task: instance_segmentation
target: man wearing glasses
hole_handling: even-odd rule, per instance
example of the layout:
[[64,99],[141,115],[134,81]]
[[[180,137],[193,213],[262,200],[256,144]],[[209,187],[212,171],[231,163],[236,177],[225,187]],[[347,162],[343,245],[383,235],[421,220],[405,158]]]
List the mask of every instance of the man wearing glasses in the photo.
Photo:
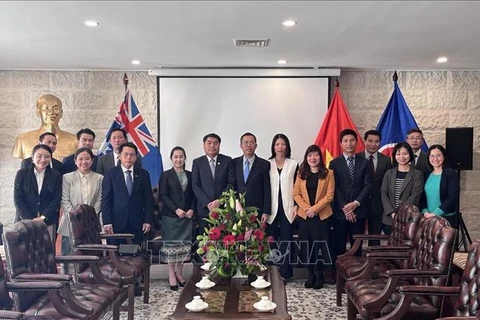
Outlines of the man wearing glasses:
[[131,233],[135,235],[133,242],[140,245],[144,237],[151,229],[153,214],[154,203],[149,174],[145,169],[134,166],[138,156],[137,148],[132,142],[125,142],[119,148],[119,156],[120,164],[115,167],[106,173],[103,180],[102,191],[102,210],[104,229],[105,233]]
[[428,161],[426,153],[421,150],[421,148],[424,142],[423,136],[423,132],[417,128],[412,128],[407,133],[407,143],[412,147],[414,154],[415,160],[414,167],[424,172],[429,172],[430,170],[428,165]]

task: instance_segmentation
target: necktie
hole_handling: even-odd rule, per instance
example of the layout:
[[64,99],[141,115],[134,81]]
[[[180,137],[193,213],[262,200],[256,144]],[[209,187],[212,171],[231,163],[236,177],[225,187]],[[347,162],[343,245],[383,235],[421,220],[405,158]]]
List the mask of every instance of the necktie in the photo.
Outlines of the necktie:
[[372,175],[373,174],[375,173],[375,168],[373,159],[373,155],[370,155],[369,158],[369,164]]
[[351,179],[353,180],[354,178],[354,171],[355,169],[354,164],[354,160],[353,156],[349,156],[347,159],[349,172],[350,174]]
[[417,164],[418,156],[416,153],[414,156],[415,160],[414,158],[414,164],[416,165]]
[[127,170],[125,171],[127,175],[126,180],[126,184],[129,196],[131,195],[133,188],[133,182],[131,174],[132,171],[131,170]]
[[215,177],[215,161],[212,157],[212,159],[210,159],[210,167],[212,175],[212,177]]
[[247,181],[250,169],[249,166],[249,161],[247,160],[245,160],[244,169],[244,180],[245,184],[246,182]]

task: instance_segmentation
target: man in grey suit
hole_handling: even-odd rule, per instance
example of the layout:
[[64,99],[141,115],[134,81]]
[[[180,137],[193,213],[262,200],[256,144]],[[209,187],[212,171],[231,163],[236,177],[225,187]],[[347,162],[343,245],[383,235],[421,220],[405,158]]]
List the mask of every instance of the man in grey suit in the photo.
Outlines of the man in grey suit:
[[414,166],[418,169],[425,173],[430,171],[428,164],[428,159],[426,153],[421,150],[421,148],[424,142],[423,133],[420,129],[416,128],[411,128],[407,133],[406,141],[412,148],[414,153],[415,161]]
[[[368,234],[381,234],[382,228],[382,221],[383,209],[380,190],[385,172],[392,167],[390,158],[378,152],[380,146],[381,136],[380,132],[374,130],[370,130],[364,133],[365,151],[357,154],[358,156],[366,158],[369,162],[369,168],[372,174],[372,186],[370,194],[370,214],[368,217]],[[376,240],[369,240],[369,246],[374,245],[380,245],[380,241]]]
[[[118,165],[119,161],[119,146],[128,141],[126,132],[123,129],[117,128],[112,130],[107,138],[112,147],[112,152],[99,157],[96,172],[100,174],[104,175],[111,169]],[[142,163],[140,155],[138,155],[134,167],[137,168],[142,168]]]
[[[204,234],[204,228],[208,227],[208,223],[203,219],[208,217],[210,211],[220,206],[219,199],[223,191],[235,186],[235,179],[233,162],[231,157],[219,153],[220,149],[221,138],[216,133],[209,133],[203,139],[203,144],[205,155],[199,157],[193,160],[192,165],[192,186],[194,194],[197,200],[197,207],[195,212],[196,228],[196,235]],[[196,261],[200,263],[199,257],[195,257]]]

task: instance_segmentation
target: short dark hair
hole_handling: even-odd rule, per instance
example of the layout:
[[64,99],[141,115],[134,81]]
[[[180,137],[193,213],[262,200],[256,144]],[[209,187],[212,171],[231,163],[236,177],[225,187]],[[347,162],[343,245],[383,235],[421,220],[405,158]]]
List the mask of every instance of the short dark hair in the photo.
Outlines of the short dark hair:
[[110,133],[108,134],[107,141],[109,141],[113,132],[119,131],[122,132],[123,135],[126,140],[127,138],[127,134],[125,130],[120,128],[114,128],[116,129],[112,129]]
[[122,144],[119,147],[119,155],[122,152],[125,147],[129,147],[134,149],[136,154],[138,154],[138,150],[135,144],[131,142],[126,142]]
[[91,149],[90,149],[86,147],[82,147],[78,149],[77,150],[74,155],[74,159],[76,160],[79,154],[83,152],[87,152],[90,156],[92,159],[92,160],[94,159],[94,155]]
[[418,128],[413,128],[409,130],[408,129],[407,136],[413,133],[420,133],[423,137],[423,132]]
[[54,133],[50,132],[45,132],[43,133],[39,136],[39,140],[37,140],[41,143],[42,143],[45,137],[48,136],[52,136],[56,138],[56,135]]
[[42,149],[43,149],[47,151],[52,155],[52,153],[53,153],[51,148],[47,145],[43,144],[38,144],[34,146],[32,150],[32,159],[34,154],[37,150]]
[[412,147],[406,142],[400,142],[395,145],[392,152],[392,163],[394,164],[398,164],[398,163],[395,156],[397,152],[400,148],[406,148],[409,154],[409,162],[411,162],[415,161],[414,153]]
[[204,144],[208,138],[213,138],[217,139],[219,143],[221,143],[221,139],[220,136],[214,133],[210,133],[206,135],[205,135],[203,139]]
[[272,140],[271,149],[271,157],[268,159],[272,159],[275,158],[276,155],[275,150],[275,145],[278,139],[283,139],[286,145],[286,150],[285,154],[286,158],[290,158],[291,156],[291,149],[290,142],[288,138],[285,134],[281,133],[277,133],[273,138]]
[[257,143],[257,139],[255,135],[253,133],[247,132],[243,134],[240,139],[240,142],[242,142],[242,139],[247,136],[253,136],[255,143]]
[[344,136],[349,135],[353,135],[355,138],[355,140],[359,140],[358,139],[357,133],[354,130],[350,129],[345,129],[341,131],[340,136],[340,142],[342,141]]
[[437,144],[430,146],[430,148],[428,149],[427,156],[428,161],[427,163],[430,169],[433,170],[433,166],[431,164],[429,159],[430,157],[431,151],[435,149],[439,150],[443,155],[444,159],[444,161],[442,165],[442,169],[443,168],[447,167],[448,163],[447,152],[445,148],[442,145]]
[[300,166],[299,171],[299,177],[303,180],[307,180],[313,174],[307,160],[308,155],[313,152],[317,152],[318,153],[320,157],[319,170],[318,169],[319,175],[319,179],[322,179],[326,177],[328,173],[328,170],[325,165],[323,158],[322,152],[319,146],[318,146],[314,144],[308,147],[304,155],[303,161]]
[[84,134],[92,135],[94,140],[96,136],[95,134],[91,129],[87,128],[83,128],[79,130],[76,135],[77,136],[77,140],[80,140],[81,135]]
[[368,136],[371,135],[378,136],[380,139],[381,141],[381,133],[379,131],[375,130],[369,130],[365,132],[364,136],[364,140],[367,140]]

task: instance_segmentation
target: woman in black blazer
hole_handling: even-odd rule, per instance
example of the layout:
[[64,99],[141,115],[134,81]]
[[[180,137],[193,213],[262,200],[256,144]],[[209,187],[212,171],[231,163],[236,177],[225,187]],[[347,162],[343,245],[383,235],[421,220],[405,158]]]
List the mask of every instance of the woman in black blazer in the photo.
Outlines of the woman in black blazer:
[[185,166],[186,154],[184,148],[176,146],[171,150],[170,157],[173,164],[173,168],[163,173],[159,182],[159,193],[160,199],[163,203],[161,214],[162,218],[162,240],[164,240],[164,244],[160,252],[161,261],[168,263],[169,269],[170,290],[178,290],[178,285],[185,286],[185,281],[182,275],[183,267],[183,263],[190,258],[192,234],[192,219],[194,212],[195,199],[192,188],[192,176],[190,171],[185,170]]
[[57,170],[53,170],[50,165],[52,157],[52,150],[47,145],[39,144],[34,147],[32,153],[32,164],[30,167],[18,170],[15,180],[14,187],[14,202],[16,209],[16,213],[15,222],[25,219],[31,219],[44,222],[48,225],[51,236],[53,236],[53,226],[57,223],[58,219],[62,189],[62,179],[61,175]]
[[459,187],[459,181],[457,171],[447,167],[447,160],[446,151],[444,147],[440,145],[432,145],[429,149],[427,155],[429,162],[429,166],[432,171],[427,173],[425,185],[424,189],[425,193],[422,199],[422,211],[426,217],[437,215],[441,216],[448,220],[452,227],[458,228],[458,220],[457,207]]
[[423,173],[410,164],[414,159],[414,154],[410,145],[404,141],[395,145],[392,155],[394,167],[388,170],[384,176],[381,188],[381,198],[384,211],[382,218],[382,229],[385,234],[391,234],[392,220],[395,216],[395,212],[400,205],[408,204],[419,205],[423,189],[424,180]]

